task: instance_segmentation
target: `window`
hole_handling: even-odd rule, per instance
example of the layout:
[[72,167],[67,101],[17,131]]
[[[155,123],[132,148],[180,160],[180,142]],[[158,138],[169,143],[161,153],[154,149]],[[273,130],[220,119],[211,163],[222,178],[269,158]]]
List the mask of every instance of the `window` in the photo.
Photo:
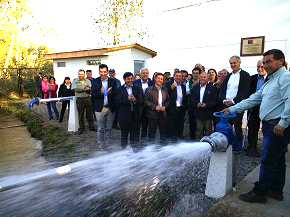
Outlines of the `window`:
[[60,67],[66,67],[66,62],[57,62],[57,66]]
[[97,60],[87,60],[87,65],[100,65],[101,64],[101,60],[99,59]]
[[144,68],[145,61],[143,60],[134,60],[134,75],[137,74],[139,74],[141,69]]

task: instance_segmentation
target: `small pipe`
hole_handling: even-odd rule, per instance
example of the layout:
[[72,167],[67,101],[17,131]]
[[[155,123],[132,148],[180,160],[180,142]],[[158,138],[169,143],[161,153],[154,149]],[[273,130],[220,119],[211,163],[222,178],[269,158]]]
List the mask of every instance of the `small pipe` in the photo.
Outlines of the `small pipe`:
[[33,109],[34,104],[39,105],[40,98],[39,100],[39,98],[36,98],[30,102],[29,105],[29,109]]
[[32,109],[35,104],[38,105],[39,105],[40,102],[50,102],[61,101],[72,100],[74,96],[70,96],[68,97],[51,98],[45,99],[36,98],[29,103],[29,109]]

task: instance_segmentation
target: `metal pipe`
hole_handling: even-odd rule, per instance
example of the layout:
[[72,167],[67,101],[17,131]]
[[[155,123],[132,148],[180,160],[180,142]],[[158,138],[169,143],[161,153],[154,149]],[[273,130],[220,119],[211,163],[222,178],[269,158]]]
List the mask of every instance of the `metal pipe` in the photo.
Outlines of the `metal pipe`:
[[45,99],[36,98],[29,103],[29,109],[32,109],[36,103],[37,106],[38,105],[42,102],[48,102],[61,101],[72,100],[74,96],[70,96],[68,97],[51,98]]
[[64,101],[73,99],[73,96],[68,96],[70,97],[66,97],[52,98],[44,99],[40,99],[40,102],[49,102],[60,101]]
[[201,139],[200,142],[206,142],[210,144],[212,148],[212,152],[217,152],[215,151],[221,152],[225,152],[227,149],[229,145],[229,143],[227,138],[223,133],[217,132],[215,132],[210,135],[211,136],[206,136]]

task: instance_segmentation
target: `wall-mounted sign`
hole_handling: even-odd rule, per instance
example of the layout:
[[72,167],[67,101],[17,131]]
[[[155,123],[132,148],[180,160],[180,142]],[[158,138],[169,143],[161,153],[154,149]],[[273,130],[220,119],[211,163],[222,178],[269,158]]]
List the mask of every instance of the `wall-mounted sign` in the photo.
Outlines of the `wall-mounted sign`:
[[241,41],[240,56],[258,56],[263,55],[264,51],[265,36],[260,36],[258,37],[242,38]]

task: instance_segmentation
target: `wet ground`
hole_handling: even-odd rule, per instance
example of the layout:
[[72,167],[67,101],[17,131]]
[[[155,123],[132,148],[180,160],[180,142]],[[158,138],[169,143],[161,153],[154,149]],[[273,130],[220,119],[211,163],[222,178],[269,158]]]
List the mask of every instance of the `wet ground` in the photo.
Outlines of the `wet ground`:
[[[49,156],[43,157],[41,154],[41,142],[31,138],[26,128],[20,120],[13,116],[1,111],[0,116],[0,179],[14,175],[34,174],[38,172],[47,170],[55,167],[82,160],[95,158],[101,156],[120,151],[120,130],[112,130],[112,145],[103,149],[98,148],[96,144],[96,132],[88,131],[81,135],[74,133],[70,133],[70,139],[76,146],[76,150],[68,156],[62,156],[62,158],[50,158]],[[83,179],[82,175],[88,174],[92,178],[92,174],[88,169],[85,174],[80,171],[75,179],[66,180],[62,179],[54,183],[54,181],[37,182],[33,185],[27,186],[11,192],[16,198],[11,200],[11,194],[1,194],[8,199],[0,206],[0,210],[5,211],[3,216],[10,216],[5,207],[11,206],[10,211],[14,212],[16,216],[23,216],[22,213],[17,211],[21,206],[26,207],[28,203],[22,203],[21,201],[26,199],[25,194],[29,203],[38,200],[43,200],[41,194],[55,195],[61,197],[69,203],[69,207],[74,207],[74,209],[62,209],[63,214],[73,214],[73,210],[80,215],[79,209],[83,208],[78,202],[82,204],[82,200],[86,200],[91,204],[91,200],[81,197],[81,201],[74,198],[81,194],[86,193],[84,196],[92,197],[94,199],[96,195],[88,195],[91,189],[96,189],[94,182],[85,183],[79,190],[78,180]],[[179,201],[175,204],[171,204],[170,215],[167,210],[167,216],[186,216],[194,209],[202,212],[213,202],[201,194],[203,193],[206,174],[203,169],[197,169],[193,166],[190,171],[184,171],[189,177],[193,177],[202,172],[202,179],[196,183],[197,188],[188,184],[189,188],[183,197],[179,195]],[[247,157],[241,154],[238,158],[237,162],[238,172],[238,181],[240,180],[259,164],[259,159]],[[34,110],[52,125],[59,125],[67,130],[67,113],[63,122],[59,123],[55,120],[49,121],[45,105],[40,105]],[[50,211],[37,210],[38,215],[33,215],[33,209],[28,209],[25,216],[57,216],[57,212],[52,210]],[[176,189],[175,185],[166,183],[161,189],[167,191],[165,201],[174,198],[170,195],[172,190],[168,191],[167,185],[171,186],[171,189]],[[55,204],[54,198],[43,197],[50,201],[49,208],[57,205],[61,210],[62,206],[66,206],[66,202],[62,200],[60,204]],[[83,206],[91,214],[88,216],[94,216],[95,210],[94,206]],[[144,191],[153,183],[149,181],[148,183],[143,183],[143,188],[140,188],[141,193],[144,197]],[[188,127],[186,126],[184,132],[185,141],[189,141],[189,136]],[[184,183],[185,178],[179,174],[181,179],[177,179],[177,183]],[[195,181],[187,177],[188,183],[195,183]],[[32,194],[35,187],[39,188],[36,192],[40,194]],[[126,177],[127,183],[131,182],[130,177]],[[200,207],[198,203],[205,204],[205,207]],[[14,207],[15,203],[20,203],[19,207]],[[41,203],[40,207],[46,207],[45,203]],[[118,194],[127,194],[121,190]],[[178,164],[181,160],[173,160]],[[117,173],[117,169],[110,172]],[[111,215],[118,216],[118,212]],[[32,208],[39,209],[37,205]],[[154,166],[150,169],[154,172]],[[112,161],[118,164],[119,161]],[[140,156],[141,160],[145,156]],[[119,206],[124,205],[120,202]],[[156,193],[160,192],[159,188]],[[208,200],[208,204],[204,203]],[[59,102],[58,107],[61,107]],[[97,170],[92,172],[97,173]]]
[[0,110],[0,173],[0,177],[22,174],[41,171],[50,167],[43,157],[40,156],[41,150],[41,141],[36,140],[32,138],[27,130],[27,127],[17,118],[2,110]]

